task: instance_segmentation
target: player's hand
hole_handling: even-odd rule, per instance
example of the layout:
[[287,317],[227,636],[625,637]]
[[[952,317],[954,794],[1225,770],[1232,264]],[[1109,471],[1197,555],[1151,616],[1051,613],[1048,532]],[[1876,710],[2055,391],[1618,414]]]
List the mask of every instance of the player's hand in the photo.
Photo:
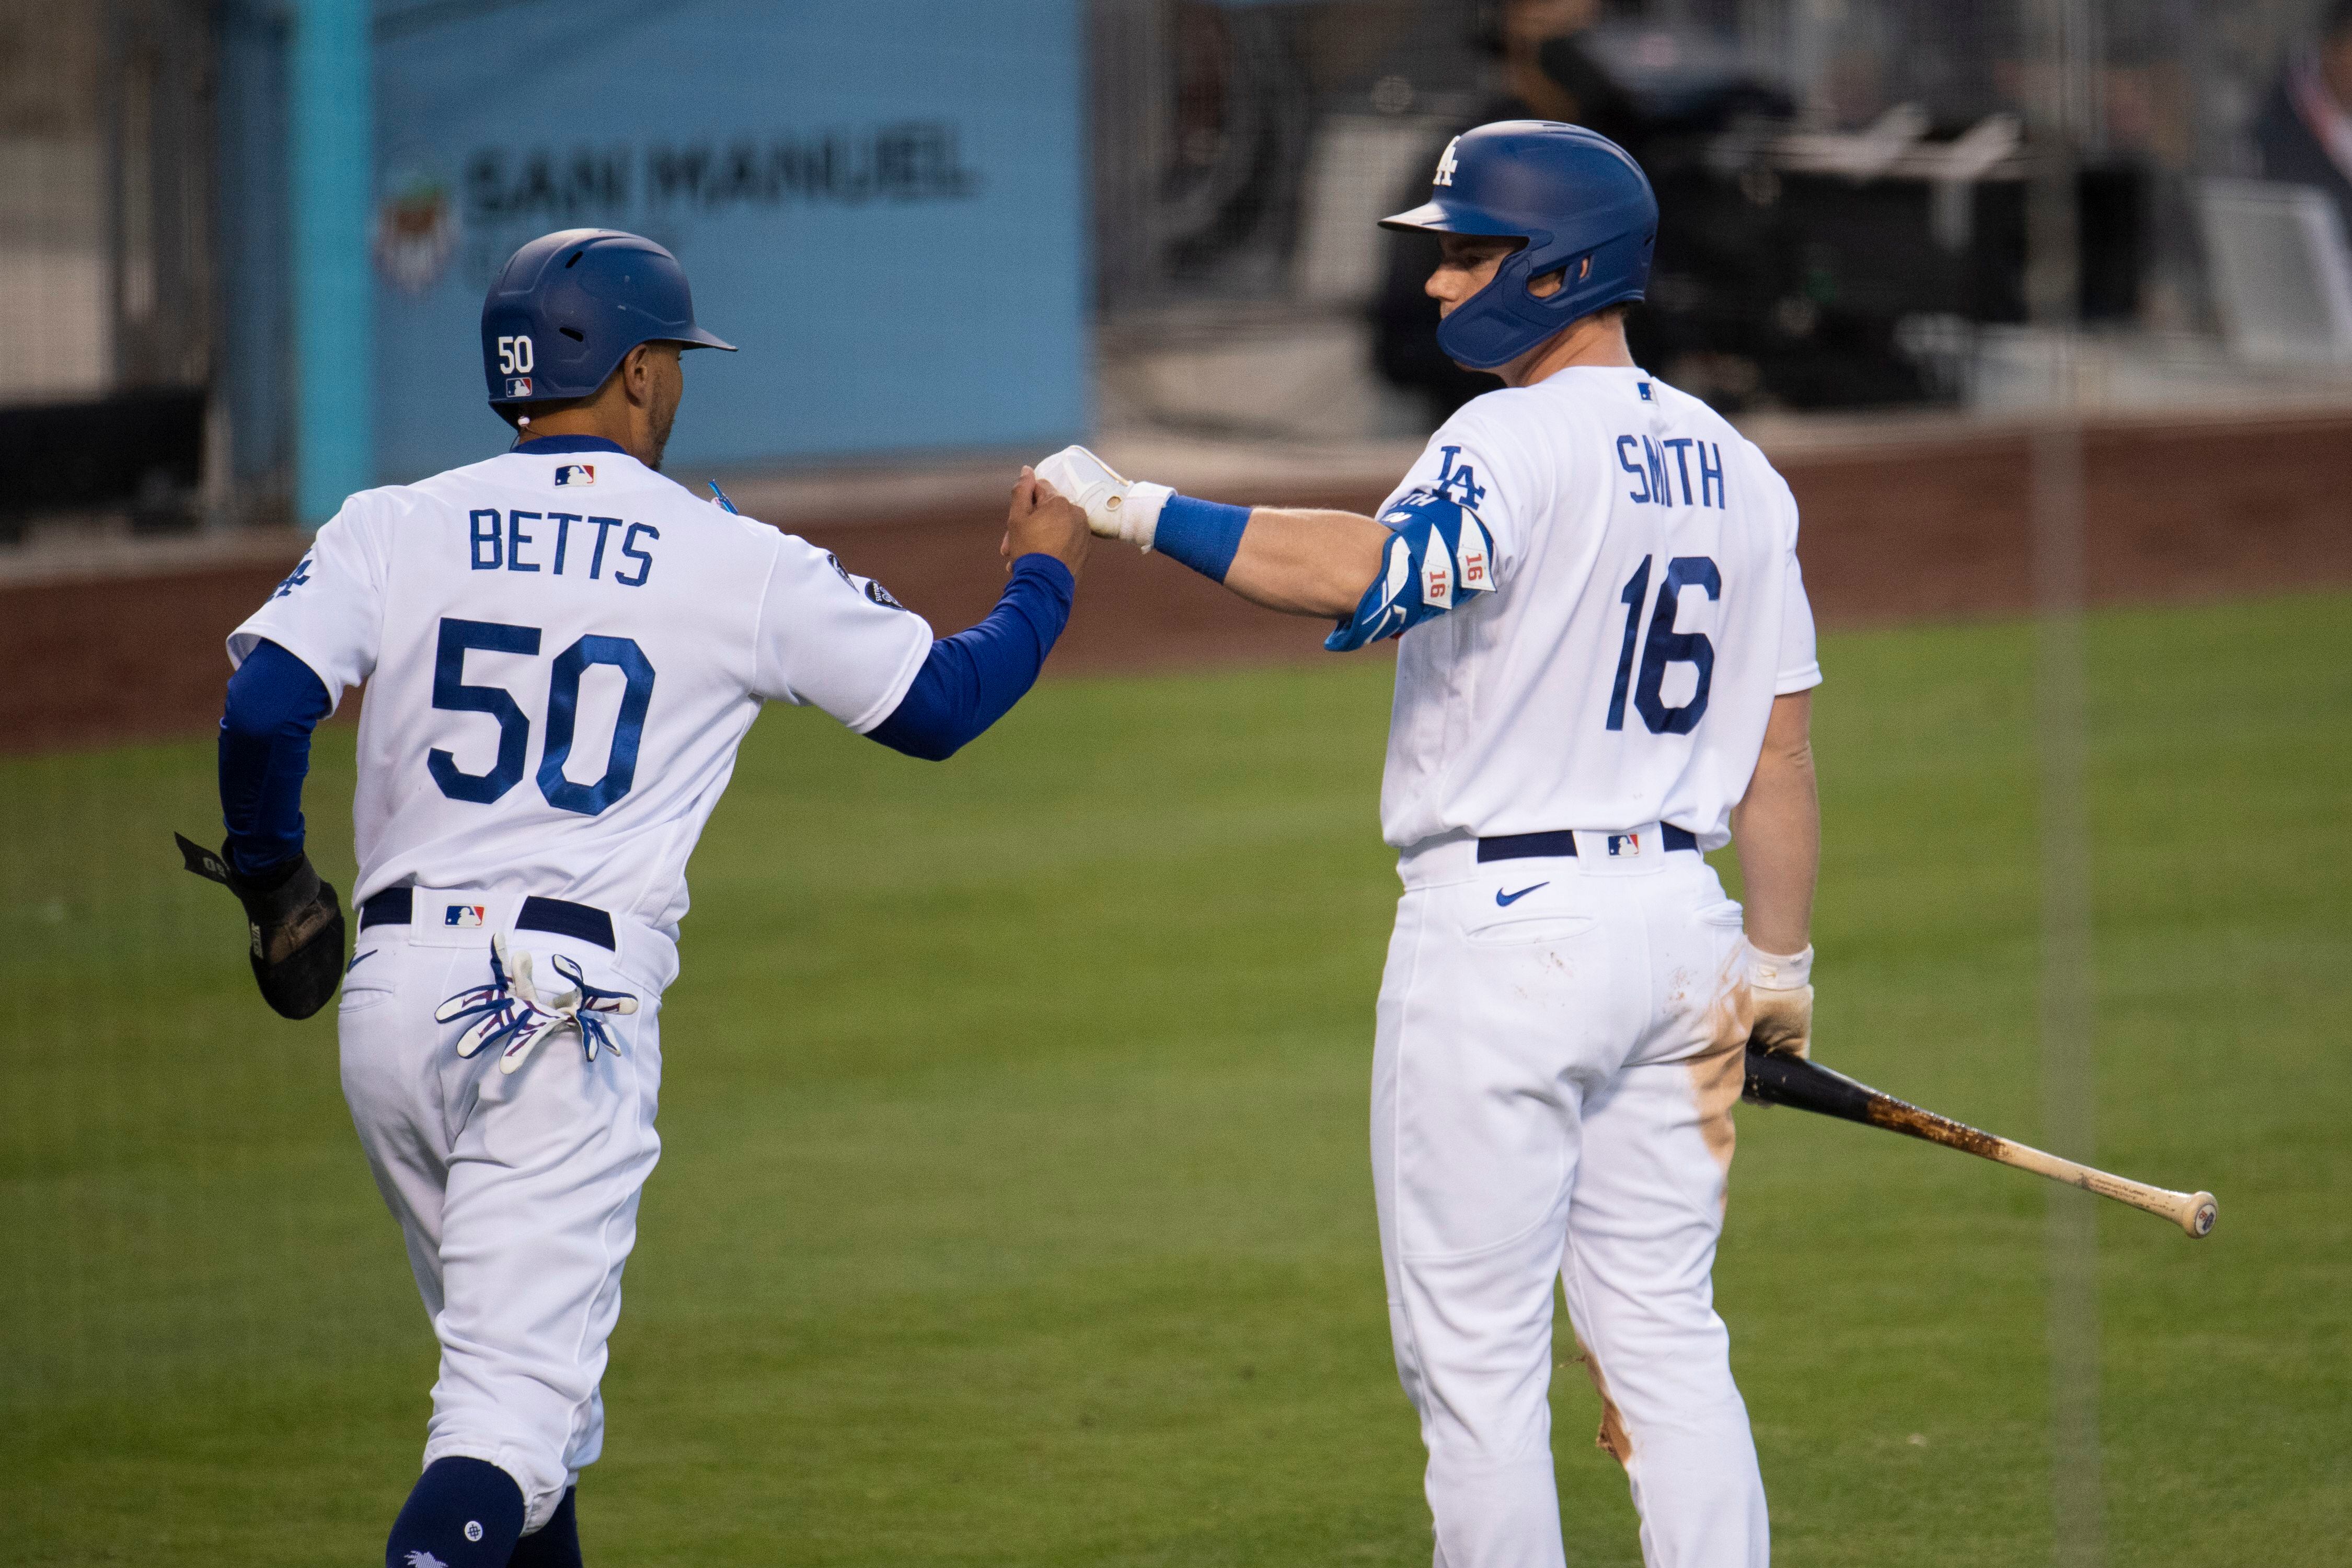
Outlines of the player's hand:
[[1749,987],[1753,1011],[1749,1042],[1752,1047],[1808,1058],[1815,991],[1810,983],[1811,948],[1801,954],[1787,958],[1751,950],[1749,955]]
[[1144,481],[1129,481],[1086,447],[1073,444],[1044,459],[1035,468],[1039,477],[1084,509],[1090,531],[1098,537],[1122,538],[1149,551],[1153,545],[1160,509],[1174,492],[1169,487]]
[[1008,564],[1027,553],[1045,553],[1063,562],[1076,576],[1079,574],[1092,538],[1085,512],[1049,484],[1040,479],[1034,469],[1025,467],[1013,490],[1007,529],[1000,552]]
[[299,855],[254,879],[238,874],[226,847],[217,855],[175,834],[187,870],[228,888],[244,906],[248,924],[248,952],[251,967],[266,1002],[283,1017],[304,1020],[318,1012],[336,994],[345,956],[345,920],[335,888],[321,879],[306,856]]

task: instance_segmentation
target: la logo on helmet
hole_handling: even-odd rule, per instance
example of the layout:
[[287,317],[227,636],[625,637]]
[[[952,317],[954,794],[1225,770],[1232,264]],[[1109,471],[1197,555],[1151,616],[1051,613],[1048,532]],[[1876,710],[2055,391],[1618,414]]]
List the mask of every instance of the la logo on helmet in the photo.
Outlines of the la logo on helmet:
[[1449,187],[1454,183],[1453,177],[1457,168],[1455,148],[1461,139],[1457,136],[1452,140],[1444,150],[1437,165],[1433,185]]

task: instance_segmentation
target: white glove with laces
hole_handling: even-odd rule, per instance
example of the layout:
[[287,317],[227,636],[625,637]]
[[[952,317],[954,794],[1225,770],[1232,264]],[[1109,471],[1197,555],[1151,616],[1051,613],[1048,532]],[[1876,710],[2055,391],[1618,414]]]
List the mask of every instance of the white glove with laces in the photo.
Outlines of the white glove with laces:
[[639,1008],[635,995],[589,985],[577,963],[562,953],[555,954],[553,964],[572,987],[541,998],[531,975],[532,955],[527,951],[519,959],[510,957],[505,935],[499,931],[491,941],[491,981],[446,999],[435,1013],[436,1020],[444,1024],[477,1018],[457,1043],[457,1056],[467,1059],[489,1045],[502,1046],[501,1074],[515,1073],[541,1041],[569,1026],[578,1031],[587,1060],[593,1063],[600,1047],[618,1057],[620,1048],[600,1014],[634,1015]]
[[1814,991],[1809,981],[1814,951],[1810,944],[1796,955],[1774,955],[1750,947],[1748,980],[1753,1009],[1749,1043],[1755,1047],[1801,1058],[1809,1058]]
[[1091,532],[1098,537],[1125,539],[1148,552],[1151,550],[1161,509],[1174,492],[1171,487],[1145,481],[1129,481],[1084,446],[1068,446],[1035,465],[1035,475],[1085,511]]

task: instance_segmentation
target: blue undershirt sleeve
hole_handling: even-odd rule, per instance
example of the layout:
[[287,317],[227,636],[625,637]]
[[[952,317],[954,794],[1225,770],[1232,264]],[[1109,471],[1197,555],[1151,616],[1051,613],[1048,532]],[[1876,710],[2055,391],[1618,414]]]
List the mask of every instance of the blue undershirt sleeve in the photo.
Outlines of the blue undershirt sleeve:
[[868,732],[870,738],[905,754],[941,762],[998,721],[1028,690],[1068,620],[1076,581],[1063,562],[1040,552],[1021,556],[995,608],[982,622],[952,637],[936,640],[911,686],[891,714]]
[[322,680],[303,661],[273,641],[258,642],[230,679],[218,746],[218,773],[228,858],[239,875],[253,876],[301,854],[305,836],[299,797],[309,762],[311,731],[332,706]]

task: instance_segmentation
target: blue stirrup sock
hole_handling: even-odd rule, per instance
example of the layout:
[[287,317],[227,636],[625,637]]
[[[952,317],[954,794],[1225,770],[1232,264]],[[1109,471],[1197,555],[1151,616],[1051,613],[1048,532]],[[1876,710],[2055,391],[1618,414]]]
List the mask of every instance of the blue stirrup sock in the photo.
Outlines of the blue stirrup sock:
[[1152,548],[1220,583],[1224,581],[1250,518],[1250,509],[1200,500],[1179,493],[1170,497],[1160,511]]
[[526,1520],[524,1500],[518,1483],[498,1466],[472,1458],[445,1458],[426,1467],[394,1523],[385,1552],[386,1568],[508,1568]]

